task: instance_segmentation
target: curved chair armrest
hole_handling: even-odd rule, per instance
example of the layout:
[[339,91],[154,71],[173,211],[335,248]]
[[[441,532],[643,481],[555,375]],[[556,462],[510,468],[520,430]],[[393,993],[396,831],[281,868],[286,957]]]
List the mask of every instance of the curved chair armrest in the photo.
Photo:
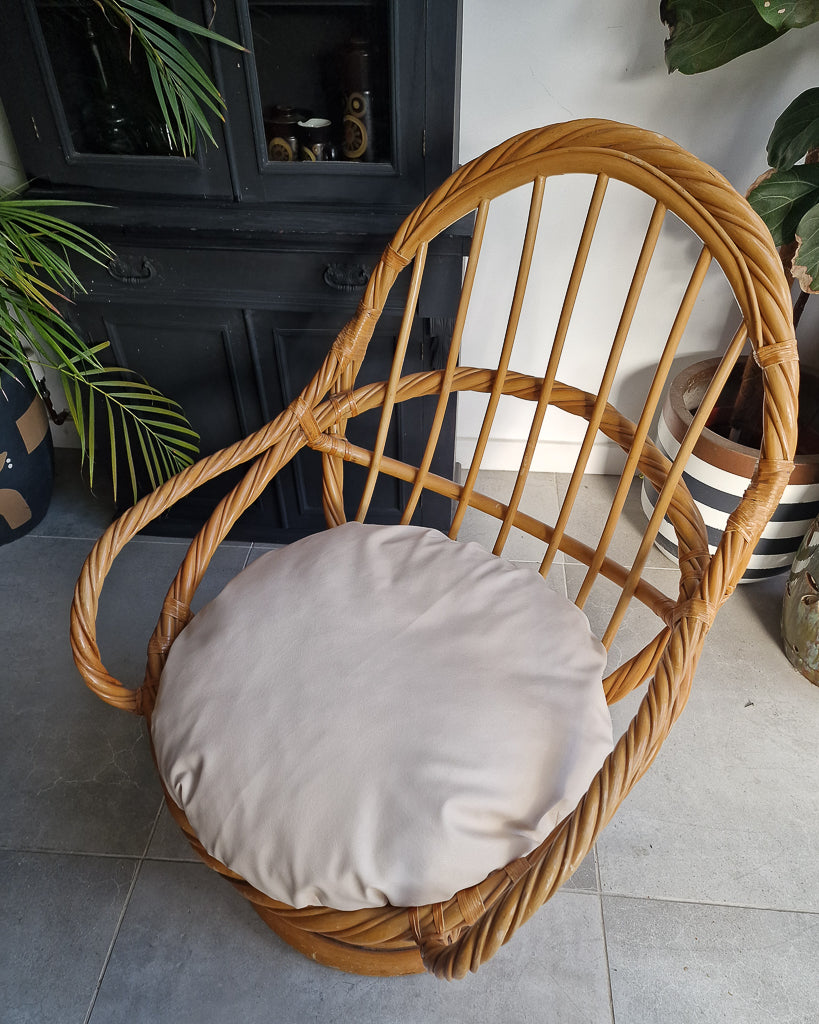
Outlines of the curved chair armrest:
[[96,542],[85,562],[75,588],[70,617],[70,638],[75,664],[91,690],[110,705],[140,714],[144,713],[142,690],[126,686],[109,673],[101,661],[96,635],[96,619],[102,587],[113,562],[127,543],[143,528],[204,483],[260,455],[280,441],[297,421],[289,407],[267,425],[245,439],[206,458],[187,468],[141,499],[117,519]]
[[[96,638],[96,620],[100,592],[109,569],[120,551],[141,529],[205,482],[270,450],[292,430],[298,431],[301,446],[308,437],[301,422],[351,368],[354,376],[369,343],[387,293],[408,260],[401,259],[389,247],[377,267],[354,316],[341,330],[316,375],[286,410],[254,434],[196,463],[166,482],[123,514],[99,539],[86,560],[76,586],[70,620],[70,636],[75,663],[90,689],[107,703],[139,714],[150,713],[152,692],[146,702],[146,687],[157,673],[156,654],[162,662],[170,642],[191,614],[170,592],[163,606],[163,616],[176,620],[177,626],[169,632],[160,620],[149,647],[149,665],[144,686],[137,689],[127,687],[108,672],[101,660]],[[216,548],[245,507],[246,495],[258,487],[258,479],[247,486],[239,485],[219,507],[192,544],[197,553],[195,580],[199,580]],[[274,464],[260,475],[269,480],[279,467]],[[193,564],[189,555],[175,581]]]

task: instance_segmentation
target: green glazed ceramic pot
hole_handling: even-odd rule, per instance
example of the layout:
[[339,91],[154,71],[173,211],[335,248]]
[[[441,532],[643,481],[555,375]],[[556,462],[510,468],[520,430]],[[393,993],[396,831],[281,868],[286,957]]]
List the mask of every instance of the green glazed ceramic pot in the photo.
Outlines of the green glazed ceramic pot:
[[789,660],[805,677],[819,686],[819,517],[817,517],[807,531],[793,563],[787,585],[783,602],[781,627],[784,649]]

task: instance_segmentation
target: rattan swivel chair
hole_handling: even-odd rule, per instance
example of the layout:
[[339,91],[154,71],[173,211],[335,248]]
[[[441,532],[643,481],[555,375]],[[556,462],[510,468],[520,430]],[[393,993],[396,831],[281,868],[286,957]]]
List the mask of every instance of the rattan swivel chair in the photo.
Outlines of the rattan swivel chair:
[[[485,879],[435,904],[340,911],[327,907],[294,908],[261,892],[203,849],[181,809],[168,798],[174,817],[207,863],[231,881],[280,937],[319,962],[356,973],[389,975],[428,970],[449,980],[478,969],[574,872],[622,801],[651,764],[686,702],[698,657],[718,609],[734,590],[788,479],[795,442],[798,372],[788,287],[770,235],[748,205],[720,175],[673,143],[652,132],[601,120],[583,120],[523,133],[462,167],[406,219],[374,269],[356,314],[335,341],[315,378],[283,413],[249,438],[198,463],[144,498],[110,527],[91,552],[79,580],[72,612],[71,636],[76,662],[90,689],[111,705],[151,718],[164,665],[174,642],[192,619],[191,600],[218,545],[242,513],[298,453],[322,463],[324,508],[329,528],[345,522],[345,479],[357,465],[357,520],[365,521],[376,485],[383,476],[399,481],[406,500],[402,522],[410,525],[426,493],[435,493],[452,502],[450,537],[457,538],[464,521],[481,518],[494,525],[494,555],[523,539],[537,548],[540,574],[566,571],[573,599],[588,612],[611,659],[603,684],[609,705],[644,686],[635,715],[572,812],[530,854],[495,868]],[[166,597],[150,646],[143,685],[132,689],[110,676],[100,659],[94,626],[103,582],[117,553],[143,526],[204,482],[245,462],[249,469],[192,542]],[[704,524],[682,480],[682,467],[747,339],[764,378],[764,438],[757,472],[714,552],[710,554]],[[720,283],[735,300],[741,326],[727,344],[724,358],[673,464],[648,438],[670,369],[704,283],[711,289],[716,265]],[[426,254],[437,235],[472,213],[475,226],[446,364],[439,370],[404,375],[402,364],[424,274],[434,272]],[[629,269],[610,335],[574,333],[583,297],[600,302],[596,224],[637,194],[646,206],[646,236]],[[650,363],[640,407],[624,416],[611,404],[622,394],[617,367],[636,365],[627,341],[643,289],[658,287],[651,279],[652,255],[669,233],[679,255],[691,258],[667,325],[658,330],[654,352],[639,351],[643,367]],[[557,515],[548,515],[527,499],[526,481],[539,454],[538,441],[553,408],[575,421],[576,456]],[[622,469],[596,538],[572,536],[573,511],[599,439],[622,450]],[[406,312],[389,380],[357,385],[374,327],[397,276],[410,275]],[[528,435],[505,495],[483,493],[481,471],[497,420],[509,405],[528,410]],[[473,454],[450,479],[431,470],[435,448],[452,397],[481,396]],[[507,283],[480,278],[497,200],[506,218],[516,203],[507,194],[524,195],[520,254]],[[405,404],[421,401],[434,410],[420,464],[407,465],[386,453],[390,424]],[[549,220],[550,190],[563,188],[568,175],[588,183],[577,232],[561,264],[552,263],[558,231]],[[470,323],[470,302],[496,285],[504,311],[494,362],[486,366],[465,365],[470,344],[492,325]],[[679,558],[678,590],[671,597],[649,582],[644,569],[664,515],[676,530]],[[563,282],[550,336],[533,344],[526,317],[529,303],[543,301],[545,275]],[[629,496],[637,475],[645,475],[660,494],[652,515],[637,528]],[[379,424],[368,447],[349,440],[347,424],[375,409]],[[654,622],[646,635],[621,627],[636,614],[637,623]],[[616,538],[623,525],[636,536],[629,552]],[[537,366],[526,366],[520,348],[537,351]],[[620,270],[627,257],[618,252],[604,257]],[[604,349],[597,371],[590,365],[597,350]]]

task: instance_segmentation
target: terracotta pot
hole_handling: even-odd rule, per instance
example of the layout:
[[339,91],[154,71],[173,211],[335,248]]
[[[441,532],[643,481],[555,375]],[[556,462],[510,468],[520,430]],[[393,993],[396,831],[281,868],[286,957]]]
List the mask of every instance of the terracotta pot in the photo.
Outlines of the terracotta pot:
[[[754,449],[732,442],[710,429],[704,429],[683,474],[684,481],[701,512],[708,531],[710,551],[715,550],[730,515],[750,481],[759,454]],[[756,547],[742,582],[768,577],[788,571],[804,535],[819,512],[819,452],[797,455],[796,465],[779,506]],[[692,365],[673,378],[657,428],[657,444],[669,458],[673,459],[720,360],[712,358]],[[809,422],[819,390],[819,375],[803,368],[800,392],[800,422]],[[656,544],[670,558],[677,558],[676,538],[670,524],[664,519]],[[651,515],[658,494],[648,481],[643,480],[642,503],[646,515]],[[726,404],[730,404],[742,373],[741,360],[724,391]]]
[[27,533],[42,520],[48,508],[53,488],[54,462],[53,448],[46,410],[41,398],[21,371],[12,376],[0,364],[0,544],[8,543]]

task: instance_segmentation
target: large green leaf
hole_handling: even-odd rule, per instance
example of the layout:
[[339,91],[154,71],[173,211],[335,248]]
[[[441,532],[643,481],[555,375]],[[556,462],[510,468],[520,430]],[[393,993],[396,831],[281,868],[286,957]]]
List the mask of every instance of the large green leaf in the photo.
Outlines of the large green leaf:
[[796,237],[797,227],[811,208],[819,204],[819,164],[797,166],[786,171],[776,171],[764,176],[752,188],[748,196],[751,205],[764,221],[778,246],[792,243]]
[[783,33],[769,24],[759,15],[753,0],[725,0],[718,2],[711,0],[661,0],[660,17],[669,29],[669,37],[665,44],[665,59],[669,73],[678,70],[685,74],[696,74],[722,65],[745,53],[766,45]]
[[791,103],[775,122],[767,147],[768,164],[779,171],[792,167],[811,149],[819,147],[819,88],[813,88],[804,92]]
[[799,241],[796,252],[793,257],[791,272],[804,292],[819,293],[819,201],[803,216],[796,228],[796,236]]
[[753,0],[760,16],[776,30],[785,30],[793,28],[801,28],[819,21],[819,0]]

